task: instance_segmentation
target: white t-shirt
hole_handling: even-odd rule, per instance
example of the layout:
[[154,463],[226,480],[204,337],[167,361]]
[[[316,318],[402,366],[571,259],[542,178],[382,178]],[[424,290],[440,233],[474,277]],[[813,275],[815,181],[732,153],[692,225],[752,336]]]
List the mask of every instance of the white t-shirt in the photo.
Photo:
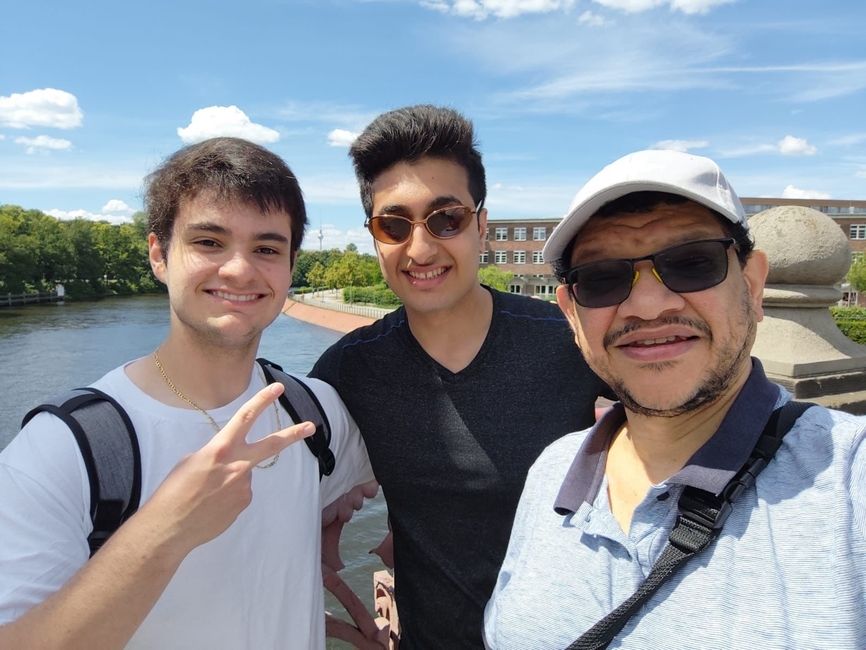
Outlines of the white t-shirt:
[[[327,412],[332,432],[331,446],[336,458],[335,471],[320,482],[317,460],[302,441],[285,449],[273,467],[253,470],[253,501],[223,534],[190,552],[168,586],[127,646],[134,649],[218,649],[323,648],[325,635],[321,564],[321,509],[355,486],[374,478],[357,427],[334,390],[322,381],[307,380]],[[86,539],[92,528],[89,516],[90,495],[84,464],[70,431],[58,418],[42,413],[33,419],[0,454],[0,624],[12,621],[62,587],[90,556]],[[142,392],[126,375],[121,366],[103,377],[93,385],[115,397],[126,409],[137,432],[142,458],[141,503],[145,502],[182,457],[197,450],[215,434],[212,426],[200,412],[167,406]],[[241,405],[265,385],[264,377],[256,364],[247,390],[229,405],[208,411],[222,427]],[[258,418],[247,438],[251,442],[292,423],[285,410],[270,408]]]

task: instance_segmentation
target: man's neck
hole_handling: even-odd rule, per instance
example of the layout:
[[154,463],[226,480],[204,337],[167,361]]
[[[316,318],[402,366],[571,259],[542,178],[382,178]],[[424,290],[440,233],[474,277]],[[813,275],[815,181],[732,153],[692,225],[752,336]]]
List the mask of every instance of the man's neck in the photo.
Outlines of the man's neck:
[[221,407],[233,401],[247,389],[257,350],[258,340],[243,348],[232,348],[212,346],[171,333],[168,338],[159,345],[156,351],[162,370],[158,366],[153,353],[127,366],[126,373],[137,386],[156,399],[166,404],[188,408],[190,404],[183,397],[205,410]]
[[406,310],[410,330],[426,353],[444,367],[456,373],[468,366],[478,353],[488,333],[492,319],[493,301],[490,292],[478,284],[460,303],[447,310],[424,312]]
[[715,434],[740,391],[748,376],[746,372],[743,377],[723,395],[713,402],[693,411],[672,417],[648,416],[626,411],[627,421],[615,435],[608,452],[605,470],[608,480],[608,492],[612,512],[624,531],[628,532],[634,510],[645,497],[650,487],[662,483],[682,469],[688,460]]

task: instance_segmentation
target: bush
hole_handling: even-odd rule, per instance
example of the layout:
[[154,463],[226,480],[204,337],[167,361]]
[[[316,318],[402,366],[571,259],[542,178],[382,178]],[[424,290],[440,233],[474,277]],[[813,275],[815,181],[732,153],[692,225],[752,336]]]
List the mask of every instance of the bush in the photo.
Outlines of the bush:
[[372,304],[378,306],[398,306],[402,303],[397,296],[384,284],[365,287],[347,287],[343,289],[343,300],[347,303],[359,303]]
[[861,344],[866,344],[866,308],[858,307],[831,307],[830,309],[837,326],[844,335],[855,342]]

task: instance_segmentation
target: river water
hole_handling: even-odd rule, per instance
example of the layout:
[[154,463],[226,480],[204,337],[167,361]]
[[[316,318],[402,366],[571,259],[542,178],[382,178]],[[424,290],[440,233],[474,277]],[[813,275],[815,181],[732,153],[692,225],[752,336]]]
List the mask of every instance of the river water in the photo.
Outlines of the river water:
[[[167,333],[168,306],[166,296],[144,296],[78,303],[30,305],[12,309],[0,309],[0,450],[17,432],[22,417],[32,406],[71,387],[87,385],[118,365],[151,352]],[[369,606],[372,602],[372,571],[382,568],[377,558],[366,553],[380,541],[386,529],[384,503],[380,496],[358,512],[343,533],[341,551],[347,567],[340,573]],[[306,374],[323,351],[340,337],[339,333],[281,315],[263,334],[259,352],[288,371]],[[327,603],[329,610],[340,610],[332,600]],[[345,647],[331,642],[329,648]]]

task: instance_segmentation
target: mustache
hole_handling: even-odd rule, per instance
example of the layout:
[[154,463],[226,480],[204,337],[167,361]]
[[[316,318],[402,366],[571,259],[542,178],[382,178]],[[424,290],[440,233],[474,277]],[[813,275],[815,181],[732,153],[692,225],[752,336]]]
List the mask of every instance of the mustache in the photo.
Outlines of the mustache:
[[651,321],[637,320],[627,323],[622,327],[607,333],[603,339],[603,344],[605,348],[612,346],[621,338],[626,335],[642,329],[656,328],[660,326],[671,325],[679,325],[691,328],[712,339],[711,329],[705,321],[688,318],[680,316],[666,316]]

